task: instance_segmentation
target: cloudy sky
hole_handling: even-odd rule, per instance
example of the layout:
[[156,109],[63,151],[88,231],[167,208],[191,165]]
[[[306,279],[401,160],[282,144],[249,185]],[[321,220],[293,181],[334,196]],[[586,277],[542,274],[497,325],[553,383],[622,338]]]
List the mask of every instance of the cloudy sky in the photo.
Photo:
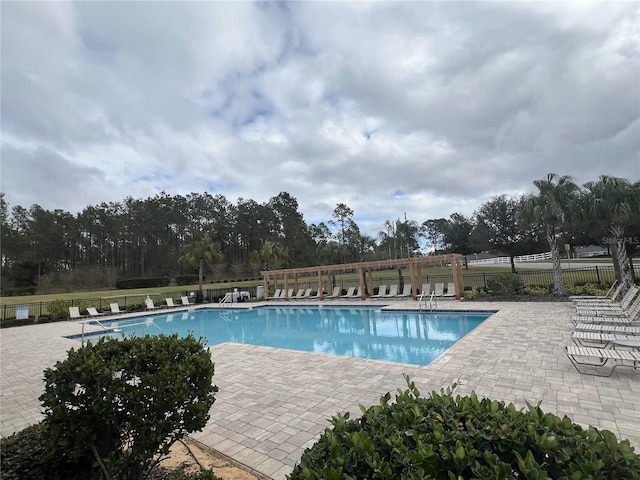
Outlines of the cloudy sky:
[[2,2],[1,7],[1,190],[10,206],[38,204],[45,208],[78,212],[88,205],[133,198],[146,198],[164,190],[170,195],[206,192],[223,195],[234,204],[239,197],[263,202],[285,190],[296,198],[307,223],[329,220],[337,203],[347,204],[364,233],[375,234],[387,219],[407,217],[419,222],[460,212],[468,215],[491,196],[532,191],[532,181],[550,172],[572,175],[580,185],[604,173],[636,180],[640,177],[640,4],[636,2],[296,2],[292,3],[208,2]]

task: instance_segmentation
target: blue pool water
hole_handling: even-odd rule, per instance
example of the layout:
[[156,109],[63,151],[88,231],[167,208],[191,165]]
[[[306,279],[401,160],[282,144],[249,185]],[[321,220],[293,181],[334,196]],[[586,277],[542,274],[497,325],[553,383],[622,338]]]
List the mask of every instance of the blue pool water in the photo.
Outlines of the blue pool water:
[[205,337],[209,346],[227,342],[265,346],[335,355],[422,365],[429,364],[494,312],[436,312],[382,311],[378,308],[323,307],[263,307],[248,309],[203,309],[150,315],[133,318],[101,322],[104,326],[121,330],[127,336],[135,335],[139,336],[177,333],[182,337],[192,333],[196,338]]

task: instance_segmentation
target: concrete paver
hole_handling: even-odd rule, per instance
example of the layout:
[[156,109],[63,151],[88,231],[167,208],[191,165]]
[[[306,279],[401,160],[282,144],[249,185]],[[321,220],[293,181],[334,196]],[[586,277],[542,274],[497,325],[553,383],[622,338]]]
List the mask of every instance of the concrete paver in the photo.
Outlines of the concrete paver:
[[[440,309],[499,310],[495,314],[427,367],[339,357],[264,347],[227,343],[211,347],[212,358],[216,364],[214,381],[220,388],[207,425],[203,431],[192,434],[192,438],[275,480],[284,479],[306,448],[312,445],[328,425],[328,417],[347,410],[354,416],[360,415],[359,404],[367,406],[378,402],[381,395],[405,387],[404,374],[409,375],[423,395],[457,382],[456,392],[463,395],[475,390],[478,395],[511,402],[520,407],[542,401],[542,410],[562,416],[566,415],[578,423],[611,430],[620,438],[627,438],[637,450],[640,446],[640,375],[632,370],[620,368],[609,378],[580,375],[565,356],[564,345],[571,344],[573,306],[569,303],[517,302],[507,303],[457,302],[439,302]],[[38,397],[43,391],[43,370],[66,358],[67,349],[79,347],[79,343],[63,336],[81,333],[78,322],[64,322],[0,330],[0,435],[6,436],[40,420],[42,416]],[[417,305],[413,300],[387,302],[395,308],[415,309]],[[345,303],[332,300],[331,305]]]

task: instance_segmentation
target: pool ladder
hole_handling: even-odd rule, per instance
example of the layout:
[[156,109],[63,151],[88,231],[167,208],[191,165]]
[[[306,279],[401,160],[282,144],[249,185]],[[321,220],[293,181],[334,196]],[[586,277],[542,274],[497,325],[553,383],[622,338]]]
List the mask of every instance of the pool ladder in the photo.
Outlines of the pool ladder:
[[[121,329],[117,328],[113,328],[104,326],[99,320],[91,320],[82,323],[81,338],[81,344],[83,348],[85,344],[84,340],[85,338],[85,326],[88,324],[96,324],[102,328],[105,332],[110,333],[121,333],[124,338],[124,333]],[[165,332],[152,320],[145,320],[144,322],[140,322],[126,325],[128,327],[136,326],[141,325],[152,325],[159,329],[163,333]]]
[[422,292],[418,300],[419,309],[422,310],[422,303],[424,300],[425,310],[427,307],[427,299],[429,300],[428,305],[428,311],[432,311],[434,307],[437,308],[437,298],[434,291],[430,294],[427,292]]

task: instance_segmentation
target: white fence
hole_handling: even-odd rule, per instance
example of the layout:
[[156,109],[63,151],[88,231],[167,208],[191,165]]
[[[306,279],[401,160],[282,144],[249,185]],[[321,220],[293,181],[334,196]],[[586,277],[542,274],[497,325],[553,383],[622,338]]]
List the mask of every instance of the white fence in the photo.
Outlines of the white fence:
[[[551,252],[545,252],[543,253],[526,255],[518,256],[514,257],[514,262],[519,263],[523,262],[542,261],[546,260],[551,259]],[[469,260],[467,264],[474,265],[495,264],[510,263],[510,257],[497,257],[485,259],[477,260]]]

